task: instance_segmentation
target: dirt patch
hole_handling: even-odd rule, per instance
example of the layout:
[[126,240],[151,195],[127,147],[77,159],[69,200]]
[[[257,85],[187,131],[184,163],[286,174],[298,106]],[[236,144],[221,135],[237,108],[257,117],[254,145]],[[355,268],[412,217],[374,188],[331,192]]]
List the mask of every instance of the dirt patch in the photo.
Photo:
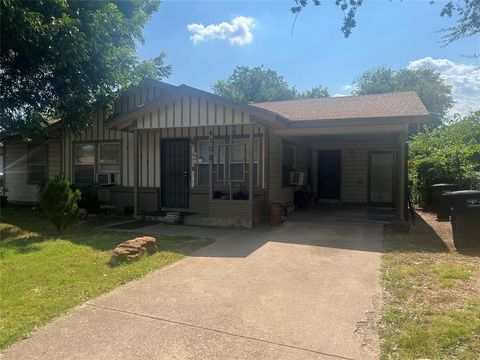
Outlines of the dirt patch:
[[422,218],[425,223],[429,225],[435,233],[444,243],[450,251],[456,251],[456,249],[453,240],[453,234],[451,224],[449,221],[438,221],[435,214],[433,213],[420,210],[417,210],[417,214]]

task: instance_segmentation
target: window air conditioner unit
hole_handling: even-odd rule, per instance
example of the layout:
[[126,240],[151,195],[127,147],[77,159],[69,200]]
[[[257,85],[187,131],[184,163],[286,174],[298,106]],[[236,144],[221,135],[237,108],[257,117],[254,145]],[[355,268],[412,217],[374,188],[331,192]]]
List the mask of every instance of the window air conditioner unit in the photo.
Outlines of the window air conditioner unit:
[[112,185],[116,184],[117,173],[113,172],[100,172],[96,174],[96,180],[97,184],[102,185]]
[[305,173],[303,172],[292,171],[290,174],[290,184],[293,185],[305,185]]

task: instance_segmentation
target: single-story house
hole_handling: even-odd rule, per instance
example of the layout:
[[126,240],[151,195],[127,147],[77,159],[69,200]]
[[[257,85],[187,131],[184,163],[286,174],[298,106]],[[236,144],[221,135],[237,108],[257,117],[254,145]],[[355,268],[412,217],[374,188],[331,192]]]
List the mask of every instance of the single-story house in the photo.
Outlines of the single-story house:
[[272,202],[291,203],[296,190],[306,186],[315,202],[386,204],[395,208],[399,218],[403,218],[406,205],[407,137],[410,124],[425,123],[428,112],[415,92],[408,92],[257,103],[236,102],[186,85],[175,86],[158,81],[147,80],[123,93],[115,104],[113,117],[106,119],[102,110],[95,112],[91,126],[77,135],[62,127],[60,122],[50,125],[49,136],[26,143],[19,139],[8,139],[4,145],[5,183],[10,201],[33,202],[37,201],[38,185],[60,173],[76,184],[96,184],[101,200],[108,201],[121,212],[126,206],[133,207],[136,215],[152,213],[168,209],[178,209],[230,225],[252,226],[264,219]]

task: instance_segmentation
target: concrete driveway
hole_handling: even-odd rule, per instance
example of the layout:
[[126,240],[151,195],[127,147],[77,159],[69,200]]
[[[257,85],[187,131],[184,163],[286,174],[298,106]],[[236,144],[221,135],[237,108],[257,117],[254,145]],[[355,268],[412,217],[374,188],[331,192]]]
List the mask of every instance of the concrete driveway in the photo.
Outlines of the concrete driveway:
[[144,229],[145,233],[188,233],[217,238],[216,242],[181,261],[119,288],[74,310],[69,314],[38,330],[31,338],[18,342],[4,352],[3,359],[256,359],[372,359],[378,357],[378,340],[371,326],[381,299],[379,281],[380,254],[382,249],[382,225],[361,220],[330,217],[318,219],[314,212],[305,217],[300,213],[278,228],[234,231],[187,227],[152,226]]

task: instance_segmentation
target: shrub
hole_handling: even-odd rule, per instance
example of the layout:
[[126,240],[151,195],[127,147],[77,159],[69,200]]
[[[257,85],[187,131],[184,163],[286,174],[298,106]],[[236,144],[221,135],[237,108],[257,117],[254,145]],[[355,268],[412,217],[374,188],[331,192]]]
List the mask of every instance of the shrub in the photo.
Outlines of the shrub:
[[431,206],[430,187],[436,183],[455,183],[462,189],[478,189],[480,185],[480,110],[460,119],[457,119],[434,130],[427,130],[414,136],[410,144],[409,165],[409,176],[412,183],[414,197],[421,206],[426,207]]
[[72,185],[72,189],[76,189],[80,190],[81,194],[81,198],[78,204],[79,208],[85,209],[90,213],[94,213],[94,214],[98,213],[99,207],[100,205],[98,196],[97,191],[95,187],[91,185]]
[[63,229],[74,221],[78,211],[78,204],[77,204],[81,197],[81,193],[79,189],[73,191],[68,180],[62,176],[58,176],[46,183],[40,193],[40,207],[44,215],[55,227],[59,234]]

